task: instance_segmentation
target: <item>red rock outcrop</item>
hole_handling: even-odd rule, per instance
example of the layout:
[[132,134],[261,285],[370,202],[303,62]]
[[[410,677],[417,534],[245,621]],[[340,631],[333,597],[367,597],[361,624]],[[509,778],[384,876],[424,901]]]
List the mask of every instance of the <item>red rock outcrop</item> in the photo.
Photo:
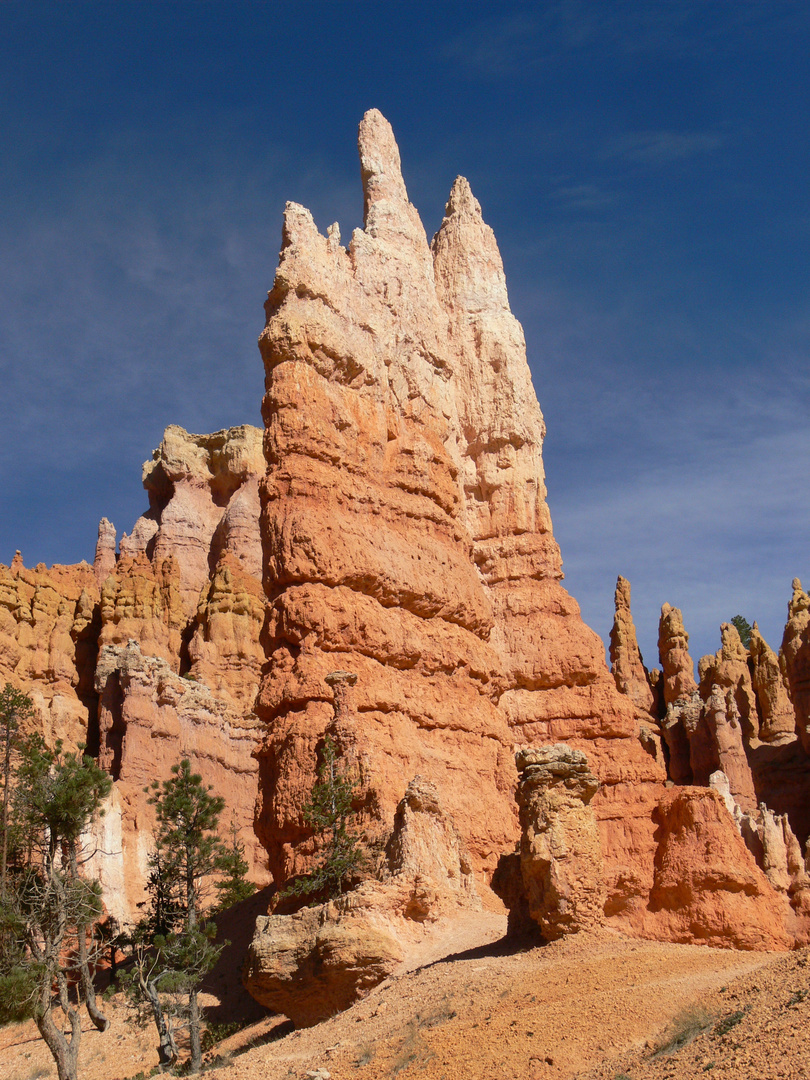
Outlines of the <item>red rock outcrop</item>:
[[[100,763],[115,780],[112,797],[99,826],[102,831],[93,867],[103,884],[109,910],[123,921],[133,918],[143,900],[155,818],[143,789],[154,779],[169,778],[172,765],[186,757],[215,792],[226,796],[225,826],[233,820],[243,841],[251,879],[267,883],[264,854],[252,830],[257,768],[253,753],[261,738],[256,718],[235,708],[229,701],[193,679],[178,676],[164,659],[143,653],[135,639],[122,646],[105,646],[101,649],[96,674],[99,699]],[[110,846],[111,835],[117,841]]]
[[50,744],[60,737],[70,749],[88,740],[89,714],[97,707],[93,684],[98,632],[98,591],[93,569],[88,565],[25,568],[18,552],[10,567],[0,566],[0,683],[9,682],[30,694],[39,714],[41,731]]
[[746,753],[742,729],[733,689],[728,689],[725,693],[722,687],[716,684],[711,687],[710,694],[704,706],[704,719],[714,746],[716,760],[712,773],[719,769],[728,777],[730,792],[735,802],[744,810],[756,809],[757,801],[753,778]]
[[769,743],[784,743],[793,740],[796,732],[796,716],[787,689],[778,658],[761,635],[755,622],[752,629],[749,648],[752,665],[752,684],[756,697],[759,720],[759,740]]
[[143,788],[146,779],[169,777],[170,766],[186,754],[196,769],[228,799],[228,807],[244,836],[253,880],[263,884],[268,880],[264,856],[252,830],[256,788],[256,721],[252,711],[264,655],[259,640],[266,605],[261,584],[258,476],[263,467],[260,430],[246,426],[208,435],[189,435],[180,427],[170,427],[143,473],[151,507],[116,551],[116,530],[106,518],[101,520],[94,564],[26,570],[18,554],[10,568],[0,567],[0,682],[8,679],[31,694],[40,711],[40,728],[49,744],[61,737],[71,748],[83,741],[115,778],[95,866],[107,890],[107,906],[120,916],[133,916],[143,895],[152,817]]
[[288,915],[272,915],[258,919],[243,973],[243,984],[258,1001],[274,1011],[287,1015],[299,1027],[312,1025],[358,1000],[397,968],[412,945],[430,938],[437,926],[460,911],[480,908],[470,856],[452,820],[441,806],[435,787],[421,777],[414,777],[397,809],[380,880],[368,880],[338,899]]
[[800,580],[796,577],[793,581],[793,593],[788,606],[788,619],[785,629],[782,646],[788,683],[796,717],[796,730],[806,753],[810,755],[810,596],[802,589]]
[[269,662],[257,705],[268,732],[262,754],[260,831],[278,882],[305,867],[300,806],[314,779],[315,746],[331,718],[323,677],[338,665],[358,674],[354,697],[375,792],[366,809],[383,833],[409,778],[417,771],[431,781],[458,823],[478,871],[487,874],[518,835],[510,797],[514,785],[513,744],[564,739],[585,745],[604,786],[595,806],[602,828],[611,894],[618,909],[636,903],[649,887],[654,846],[651,815],[664,775],[662,765],[641,746],[634,706],[617,691],[604,663],[604,648],[560,583],[560,558],[546,505],[541,452],[545,426],[533,391],[520,327],[509,310],[502,265],[495,240],[465,179],[455,181],[438,234],[429,246],[417,212],[408,201],[392,131],[384,118],[374,110],[363,117],[359,142],[365,205],[364,226],[344,249],[336,226],[322,237],[306,209],[289,203],[285,215],[280,263],[266,307],[268,323],[260,339],[268,389],[263,404],[267,474],[261,488]]
[[529,919],[538,927],[541,937],[548,941],[599,926],[604,920],[605,893],[604,867],[597,823],[590,802],[600,786],[584,754],[563,744],[519,751],[515,758],[520,777],[516,796],[520,809],[521,837],[519,853],[501,860],[493,885],[510,910],[509,929],[511,933],[525,933]]
[[721,626],[721,649],[712,657],[703,657],[700,663],[701,673],[701,693],[705,700],[711,687],[716,686],[731,694],[746,740],[751,740],[759,737],[759,719],[756,696],[752,683],[748,649],[743,645],[736,627],[724,622]]
[[614,597],[615,615],[610,637],[610,652],[611,670],[618,689],[621,693],[626,694],[643,713],[657,716],[655,696],[649,680],[649,674],[643,662],[638,644],[630,606],[631,583],[619,575]]
[[687,942],[704,942],[713,946],[749,949],[786,949],[791,942],[786,932],[784,904],[746,846],[717,791],[707,788],[684,787],[672,790],[661,799],[658,810],[661,832],[655,867],[655,881],[650,897],[649,936]]
[[179,589],[186,617],[193,616],[217,558],[226,551],[241,564],[246,574],[261,577],[261,544],[258,525],[258,480],[264,465],[261,450],[261,431],[246,425],[209,434],[191,434],[175,424],[168,426],[152,460],[144,463],[142,478],[149,497],[150,510],[137,521],[130,536],[120,539],[121,555],[132,556],[142,553],[158,563],[173,557],[180,573]]

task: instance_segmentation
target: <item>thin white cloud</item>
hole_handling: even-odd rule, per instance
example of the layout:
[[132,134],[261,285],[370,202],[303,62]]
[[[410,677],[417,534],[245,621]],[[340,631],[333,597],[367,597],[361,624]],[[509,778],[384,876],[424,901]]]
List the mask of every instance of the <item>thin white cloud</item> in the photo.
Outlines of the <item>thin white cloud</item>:
[[656,166],[665,166],[676,162],[711,153],[721,148],[727,140],[724,136],[715,132],[658,130],[628,133],[609,141],[605,148],[605,156],[609,158],[622,158],[638,163]]

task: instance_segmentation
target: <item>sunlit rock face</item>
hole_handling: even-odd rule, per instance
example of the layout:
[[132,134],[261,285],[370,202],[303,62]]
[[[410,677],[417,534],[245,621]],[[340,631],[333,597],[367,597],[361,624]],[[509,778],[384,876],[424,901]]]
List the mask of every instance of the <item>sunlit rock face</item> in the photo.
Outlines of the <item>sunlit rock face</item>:
[[111,774],[116,784],[97,836],[88,838],[88,850],[97,847],[91,866],[102,880],[108,909],[124,921],[135,917],[143,900],[154,821],[143,786],[148,780],[169,778],[171,766],[184,757],[228,800],[228,811],[246,847],[252,879],[267,883],[266,859],[252,829],[256,789],[256,718],[252,711],[265,654],[259,640],[266,605],[261,580],[258,483],[264,468],[260,429],[245,426],[198,436],[172,425],[142,472],[151,507],[118,542],[115,526],[106,518],[100,522],[94,564],[27,570],[18,554],[10,567],[0,567],[0,685],[7,680],[31,694],[37,709],[37,726],[51,746],[60,738],[70,750],[83,743]]
[[653,831],[651,814],[664,777],[663,766],[640,745],[635,707],[614,687],[599,638],[582,623],[577,604],[562,588],[560,554],[551,530],[541,453],[545,427],[531,381],[521,328],[509,310],[502,258],[466,179],[455,180],[440,229],[430,244],[407,196],[392,128],[376,110],[363,118],[358,137],[366,219],[344,248],[336,225],[321,236],[307,209],[287,204],[279,267],[266,305],[267,323],[260,340],[268,387],[263,406],[267,474],[261,486],[268,662],[257,706],[267,730],[261,761],[259,830],[278,881],[306,867],[308,834],[301,813],[302,798],[313,785],[317,743],[331,718],[331,695],[323,677],[338,666],[358,675],[352,702],[372,780],[364,806],[366,828],[382,833],[414,772],[428,778],[458,825],[478,874],[487,875],[516,838],[514,744],[564,740],[585,745],[603,787],[593,803],[603,836],[607,885],[616,911],[633,912],[652,883]]
[[521,839],[518,851],[501,859],[493,884],[510,910],[509,930],[514,936],[533,930],[549,941],[585,930],[592,930],[603,924],[605,903],[604,866],[598,829],[591,802],[599,787],[599,780],[592,774],[586,755],[562,744],[518,751],[516,762],[520,775],[516,796],[520,811]]

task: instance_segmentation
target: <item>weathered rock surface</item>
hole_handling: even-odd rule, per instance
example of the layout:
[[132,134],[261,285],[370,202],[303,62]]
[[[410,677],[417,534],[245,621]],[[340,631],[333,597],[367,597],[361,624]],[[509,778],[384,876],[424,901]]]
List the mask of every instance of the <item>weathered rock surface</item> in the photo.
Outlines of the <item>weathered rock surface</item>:
[[71,748],[88,739],[89,715],[96,707],[93,677],[98,646],[98,590],[93,569],[88,565],[25,568],[18,552],[10,567],[0,566],[0,685],[9,682],[30,694],[37,709],[41,731],[49,743],[61,738]]
[[619,576],[617,581],[614,600],[615,606],[615,615],[610,637],[610,652],[611,670],[618,689],[629,697],[641,711],[655,716],[655,696],[649,681],[649,674],[642,660],[632,616],[630,602],[631,589],[629,580]]
[[806,753],[810,755],[810,596],[802,589],[800,580],[796,577],[793,581],[793,593],[788,606],[788,618],[782,645],[787,678],[796,718],[796,730]]
[[728,778],[731,794],[737,804],[744,810],[754,810],[757,804],[755,787],[745,748],[742,728],[733,688],[725,689],[714,683],[704,707],[705,722],[715,750],[715,762],[711,772],[721,769]]
[[531,383],[522,333],[509,308],[500,254],[466,180],[457,179],[432,246],[406,193],[393,134],[384,117],[372,110],[360,126],[360,150],[366,221],[344,249],[335,226],[323,237],[304,207],[287,205],[279,268],[267,304],[267,325],[260,339],[268,386],[263,406],[267,475],[261,489],[269,661],[257,705],[268,732],[262,754],[260,831],[278,882],[306,866],[300,804],[314,779],[315,747],[331,718],[323,677],[338,665],[358,674],[354,697],[372,780],[365,825],[385,832],[396,794],[417,771],[431,781],[461,829],[477,872],[487,874],[518,833],[510,794],[515,783],[512,745],[561,738],[587,746],[603,786],[597,806],[616,905],[632,906],[650,885],[654,845],[651,815],[665,773],[640,742],[635,707],[618,692],[604,665],[604,649],[560,584],[560,559],[546,503],[541,452],[545,428]]
[[716,946],[749,949],[786,949],[791,943],[785,928],[784,904],[746,846],[718,792],[710,788],[682,787],[668,792],[660,801],[657,814],[661,832],[656,860],[655,881],[650,897],[650,917],[647,932],[652,937],[663,936],[675,941],[700,942]]
[[405,957],[408,947],[429,935],[433,926],[459,910],[480,908],[470,857],[453,822],[441,806],[435,786],[416,776],[398,805],[381,880],[367,880],[350,893],[328,903],[304,909],[292,915],[272,915],[258,919],[243,974],[243,983],[258,1002],[289,1017],[299,1027],[309,1026],[350,1005],[394,971]]
[[227,829],[232,820],[239,831],[252,879],[265,883],[264,854],[252,830],[255,798],[257,765],[252,755],[260,739],[257,718],[239,711],[228,698],[214,694],[206,685],[178,676],[164,659],[144,654],[134,639],[125,646],[105,646],[101,648],[96,674],[99,709],[99,762],[115,780],[109,807],[98,825],[105,835],[114,832],[118,842],[112,845],[101,839],[93,868],[103,883],[109,909],[125,922],[137,914],[138,904],[143,903],[155,818],[143,789],[154,779],[169,778],[172,766],[186,756],[206,783],[227,800],[223,823]]
[[260,430],[246,425],[209,434],[190,434],[177,425],[169,425],[152,459],[143,465],[142,480],[149,496],[150,510],[137,521],[129,537],[122,537],[120,548],[122,555],[144,554],[158,563],[172,557],[180,570],[179,590],[186,616],[193,615],[218,557],[226,551],[253,577],[261,576],[261,544],[258,526],[258,479],[264,470]]
[[515,934],[525,932],[529,919],[538,926],[541,936],[548,941],[600,925],[604,920],[605,893],[603,860],[597,822],[590,804],[600,785],[584,754],[563,744],[519,751],[515,757],[520,779],[516,797],[520,808],[521,838],[518,856],[505,856],[492,883],[510,909],[509,930]]
[[242,831],[254,881],[267,883],[265,860],[252,828],[256,789],[256,721],[252,711],[264,656],[259,640],[266,605],[261,583],[258,477],[264,466],[259,429],[241,427],[206,435],[193,435],[171,426],[143,472],[151,510],[140,518],[116,555],[116,530],[106,518],[101,520],[94,564],[26,570],[18,554],[10,568],[0,567],[0,682],[8,679],[31,694],[40,713],[40,728],[49,744],[61,737],[72,748],[82,741],[116,780],[97,861],[109,909],[132,916],[142,898],[153,819],[142,787],[148,780],[168,778],[171,766],[184,755],[228,801],[228,809]]
[[751,680],[756,697],[759,720],[759,740],[772,744],[790,742],[796,735],[796,717],[788,692],[778,658],[759,632],[758,626],[755,622],[752,629],[749,649],[752,665]]
[[736,627],[725,622],[721,626],[721,649],[712,657],[706,657],[701,660],[701,690],[705,696],[709,687],[718,687],[731,696],[747,742],[759,737],[759,717],[756,698],[749,668],[749,650],[743,645]]

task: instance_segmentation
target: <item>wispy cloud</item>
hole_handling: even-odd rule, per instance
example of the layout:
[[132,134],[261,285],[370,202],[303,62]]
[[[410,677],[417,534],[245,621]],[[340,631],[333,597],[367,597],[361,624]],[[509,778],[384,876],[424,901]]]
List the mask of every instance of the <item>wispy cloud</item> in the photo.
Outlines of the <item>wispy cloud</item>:
[[643,164],[658,166],[664,166],[701,155],[709,154],[723,147],[727,140],[723,135],[715,132],[659,130],[628,133],[608,141],[603,154],[608,158],[621,158]]
[[527,5],[524,9],[475,21],[445,44],[444,55],[464,66],[469,74],[486,79],[518,77],[573,53],[609,49],[616,58],[644,55],[697,56],[725,53],[742,46],[755,52],[779,46],[785,34],[806,32],[810,26],[810,14],[791,0],[737,0],[732,4],[708,4],[703,0],[683,0],[676,4],[661,0],[628,0],[620,4],[606,4],[600,0],[550,0],[542,5]]
[[595,184],[589,183],[581,183],[569,185],[562,185],[551,192],[550,197],[556,205],[563,209],[579,211],[595,211],[602,210],[610,206],[615,202],[616,196]]

